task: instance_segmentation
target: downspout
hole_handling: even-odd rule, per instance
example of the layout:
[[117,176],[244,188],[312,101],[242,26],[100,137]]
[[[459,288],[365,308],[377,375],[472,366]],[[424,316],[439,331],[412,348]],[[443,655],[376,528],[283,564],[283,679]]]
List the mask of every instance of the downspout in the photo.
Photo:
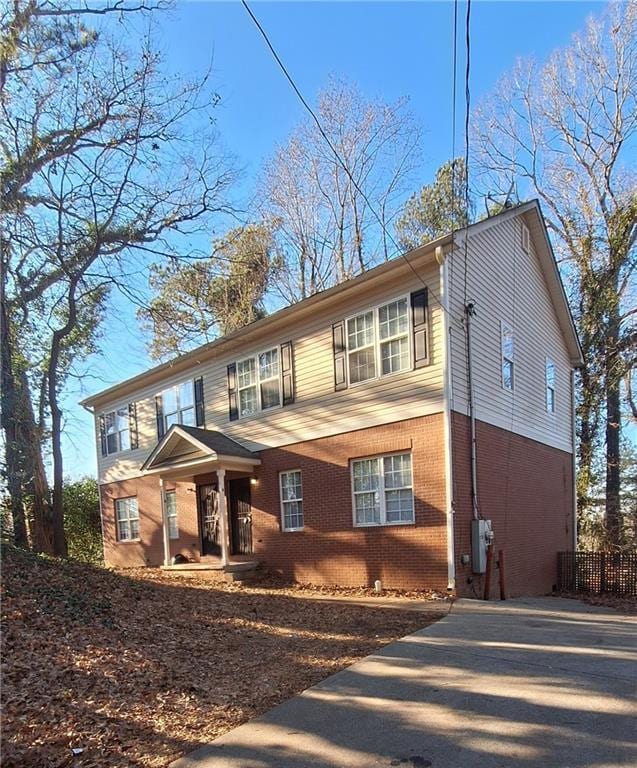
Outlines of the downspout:
[[476,520],[480,518],[477,487],[477,445],[475,411],[475,397],[473,385],[472,366],[472,346],[471,319],[475,313],[475,304],[469,301],[465,307],[465,326],[467,358],[467,392],[469,408],[470,430],[471,460],[471,491],[472,517]]
[[444,249],[439,245],[434,254],[439,265],[440,283],[440,301],[442,308],[441,318],[442,336],[443,342],[441,350],[443,381],[443,416],[446,516],[447,550],[448,580],[448,591],[454,591],[456,583],[455,564],[454,502],[453,493],[452,429],[451,418],[451,364],[450,341],[448,279],[448,266]]

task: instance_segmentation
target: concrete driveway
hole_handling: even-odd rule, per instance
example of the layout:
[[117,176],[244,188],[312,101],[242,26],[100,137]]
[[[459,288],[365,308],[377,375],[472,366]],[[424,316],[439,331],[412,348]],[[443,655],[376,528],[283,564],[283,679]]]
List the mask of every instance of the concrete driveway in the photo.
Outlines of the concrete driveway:
[[515,765],[531,768],[561,768],[637,766],[637,619],[560,598],[538,598],[492,603],[459,600],[445,619],[368,657],[173,764],[174,768],[387,768],[502,768]]

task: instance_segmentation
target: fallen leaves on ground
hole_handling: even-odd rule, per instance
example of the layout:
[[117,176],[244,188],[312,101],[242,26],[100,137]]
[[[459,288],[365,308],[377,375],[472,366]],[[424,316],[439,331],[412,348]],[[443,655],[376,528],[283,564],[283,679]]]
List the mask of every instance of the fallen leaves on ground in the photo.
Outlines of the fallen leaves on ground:
[[589,604],[602,607],[609,607],[614,609],[621,613],[630,614],[637,614],[637,597],[616,595],[611,593],[596,594],[580,593],[570,593],[564,592],[560,596],[581,600]]
[[3,548],[2,655],[2,766],[50,768],[159,767],[210,741],[388,643],[440,618],[442,606],[432,603],[432,613],[384,609],[304,598],[312,589],[277,586],[267,581],[247,586],[168,574],[153,568],[120,573],[76,563],[57,561],[7,547]]

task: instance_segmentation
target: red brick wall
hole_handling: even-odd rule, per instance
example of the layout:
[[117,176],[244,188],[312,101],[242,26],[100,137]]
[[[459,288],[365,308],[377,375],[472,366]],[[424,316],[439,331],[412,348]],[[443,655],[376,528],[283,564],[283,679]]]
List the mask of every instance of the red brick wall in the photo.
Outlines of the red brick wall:
[[[446,590],[447,581],[444,467],[442,414],[347,433],[261,452],[262,465],[257,468],[258,482],[252,488],[254,554],[267,565],[300,582],[356,586],[371,585],[379,578],[387,588],[432,588]],[[104,485],[101,490],[106,563],[115,566],[158,565],[164,561],[158,479],[153,476]],[[372,528],[353,528],[349,459],[411,449],[415,503],[415,524]],[[305,530],[298,532],[281,532],[280,519],[279,472],[288,469],[302,469]],[[199,539],[194,484],[177,483],[177,502],[180,539],[171,542],[171,554],[182,552],[199,557]],[[132,543],[116,541],[114,499],[137,494],[140,513],[140,541]]]
[[[104,554],[106,564],[119,567],[130,567],[148,565],[155,566],[163,564],[163,536],[162,532],[159,481],[156,476],[148,476],[101,485],[102,522],[104,537]],[[171,554],[184,553],[191,559],[198,560],[200,548],[197,515],[195,487],[192,483],[173,483],[165,484],[166,490],[176,490],[178,515],[179,539],[170,540]],[[137,495],[140,520],[140,542],[118,542],[116,534],[115,513],[115,499]]]
[[[482,517],[492,520],[496,539],[495,550],[504,549],[506,585],[509,596],[538,595],[550,593],[557,577],[557,551],[573,548],[573,479],[571,454],[478,421],[476,426],[477,444],[478,496]],[[458,594],[466,596],[483,596],[483,576],[472,576],[471,565],[461,565],[461,554],[471,552],[470,424],[466,416],[453,412],[453,444],[455,515],[455,544]],[[499,596],[497,571],[493,568],[491,596]]]
[[[371,585],[379,578],[387,588],[417,589],[430,588],[446,590],[447,580],[444,464],[442,414],[347,433],[261,452],[262,465],[258,470],[258,482],[252,489],[254,551],[262,561],[298,582],[354,586]],[[415,503],[415,525],[358,528],[353,526],[350,468],[350,459],[411,449]],[[280,522],[279,471],[301,468],[303,485],[304,531],[282,532]]]

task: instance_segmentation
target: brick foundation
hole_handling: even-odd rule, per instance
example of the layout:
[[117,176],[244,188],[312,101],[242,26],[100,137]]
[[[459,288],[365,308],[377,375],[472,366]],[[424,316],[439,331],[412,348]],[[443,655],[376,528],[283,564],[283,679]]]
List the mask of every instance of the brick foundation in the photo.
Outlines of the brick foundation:
[[[255,556],[269,567],[298,582],[370,587],[379,578],[386,588],[447,590],[447,571],[444,465],[442,413],[268,450],[261,451],[256,484],[252,486],[253,543]],[[505,550],[507,587],[509,596],[549,593],[556,581],[557,551],[569,549],[572,541],[573,493],[571,455],[478,421],[478,490],[482,515],[493,521],[497,549]],[[106,563],[122,567],[162,564],[163,550],[158,477],[149,476],[104,485],[101,489]],[[353,527],[350,467],[350,459],[407,450],[412,452],[415,511],[415,525],[357,528]],[[461,555],[471,553],[469,422],[463,415],[453,414],[455,523],[457,587],[459,595],[483,597],[482,576],[473,576],[471,566],[461,564]],[[194,482],[167,484],[167,489],[176,488],[180,539],[171,541],[171,554],[183,553],[193,560],[199,560],[200,545]],[[279,471],[300,469],[302,473],[305,529],[297,532],[282,532],[280,522]],[[140,514],[140,542],[116,542],[114,499],[137,495]],[[497,573],[494,569],[492,595],[497,596]],[[210,482],[213,476],[200,476],[196,482]]]
[[[550,594],[557,578],[557,551],[572,549],[573,533],[573,474],[571,454],[559,450],[487,424],[476,422],[477,447],[478,493],[481,515],[492,520],[496,538],[495,551],[503,548],[505,556],[505,573],[508,596]],[[456,580],[459,595],[483,597],[483,576],[472,576],[471,566],[460,563],[461,554],[471,554],[470,423],[465,415],[452,413],[454,469]],[[494,567],[492,579],[492,597],[499,596],[498,573]]]
[[[445,590],[447,585],[445,499],[442,413],[260,452],[262,465],[256,469],[257,483],[252,486],[253,541],[255,556],[268,566],[297,581],[318,584],[335,584],[351,586],[370,586],[379,578],[387,588],[413,589],[430,588]],[[158,565],[163,562],[163,551],[158,478],[149,476],[105,485],[101,488],[106,563],[114,566]],[[415,524],[365,528],[354,528],[349,459],[411,449],[414,488]],[[180,540],[171,541],[171,554],[182,552],[197,560],[199,556],[199,538],[194,483],[178,483],[166,488],[176,487]],[[302,469],[305,529],[298,532],[282,532],[280,522],[279,472],[288,469]],[[140,514],[140,542],[116,542],[114,499],[137,494]]]
[[[116,567],[157,566],[163,564],[163,535],[162,531],[159,480],[157,476],[147,476],[101,485],[101,506],[105,564]],[[176,490],[178,515],[179,539],[170,540],[171,556],[180,553],[187,555],[191,560],[199,560],[200,545],[195,487],[192,483],[173,483],[165,484],[166,490]],[[140,540],[136,542],[118,542],[116,536],[115,513],[115,499],[137,495],[140,520]]]
[[[352,586],[371,586],[377,578],[388,588],[412,589],[431,588],[447,590],[445,494],[442,413],[432,416],[398,422],[261,452],[262,465],[258,472],[259,480],[252,493],[254,548],[260,559],[286,576],[300,582]],[[349,459],[411,449],[416,523],[411,525],[358,528],[353,526],[350,468]],[[278,472],[290,469],[301,469],[303,485],[304,531],[281,532]]]

